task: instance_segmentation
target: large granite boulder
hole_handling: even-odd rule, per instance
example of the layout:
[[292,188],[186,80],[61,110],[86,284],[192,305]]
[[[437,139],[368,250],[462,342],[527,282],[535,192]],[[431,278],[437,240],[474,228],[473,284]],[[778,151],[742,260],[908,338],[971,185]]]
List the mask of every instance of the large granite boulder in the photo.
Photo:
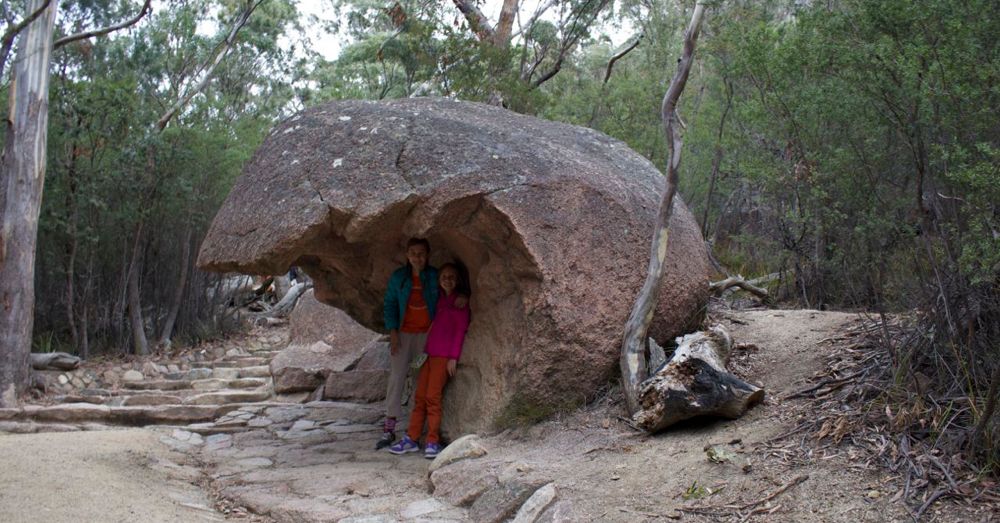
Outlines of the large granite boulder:
[[[344,310],[368,328],[382,330],[382,297],[390,272],[404,262],[404,244],[411,235],[429,238],[433,265],[459,257],[471,271],[473,320],[457,375],[445,392],[445,432],[470,432],[510,421],[536,418],[585,400],[618,371],[618,356],[623,326],[646,272],[654,218],[665,181],[654,166],[622,143],[593,130],[536,119],[487,105],[442,99],[409,99],[384,102],[342,101],[313,107],[277,125],[255,154],[216,217],[199,253],[199,266],[208,270],[275,274],[297,264],[314,279],[317,299]],[[702,316],[707,298],[709,265],[704,243],[692,215],[678,199],[674,210],[665,277],[650,334],[663,344],[689,329]]]
[[290,317],[290,344],[272,359],[270,366],[275,391],[281,393],[312,391],[325,382],[330,373],[342,371],[356,364],[367,349],[382,336],[361,325],[341,310],[318,302],[311,289],[300,297]]

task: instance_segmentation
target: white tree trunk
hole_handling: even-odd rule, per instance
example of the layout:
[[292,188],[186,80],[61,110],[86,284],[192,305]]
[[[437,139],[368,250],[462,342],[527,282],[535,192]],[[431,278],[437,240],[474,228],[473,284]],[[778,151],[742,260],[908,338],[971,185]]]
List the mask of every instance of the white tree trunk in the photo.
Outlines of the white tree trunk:
[[[33,324],[35,251],[40,207],[45,175],[47,139],[49,64],[57,2],[51,2],[42,14],[32,22],[21,36],[13,68],[9,96],[10,111],[6,123],[6,135],[0,173],[0,294],[0,407],[16,406],[19,395],[28,387],[30,367],[29,359]],[[46,2],[42,0],[29,0],[26,13],[30,15]]]
[[679,121],[676,112],[676,104],[686,84],[693,60],[694,49],[700,28],[704,6],[699,2],[695,7],[691,20],[685,35],[683,55],[678,63],[678,68],[663,99],[661,113],[669,151],[667,182],[660,204],[653,236],[647,276],[625,326],[620,359],[623,386],[630,414],[638,410],[638,388],[648,375],[648,369],[645,343],[647,333],[652,320],[665,267],[664,263],[669,239],[669,225],[679,178],[682,139],[676,128]]

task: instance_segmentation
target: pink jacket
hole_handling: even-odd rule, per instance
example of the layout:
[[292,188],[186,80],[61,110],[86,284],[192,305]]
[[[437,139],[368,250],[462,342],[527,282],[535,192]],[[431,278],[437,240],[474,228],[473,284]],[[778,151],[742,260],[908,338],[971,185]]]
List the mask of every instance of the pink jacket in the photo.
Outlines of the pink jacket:
[[455,306],[456,293],[448,296],[441,292],[434,318],[428,334],[425,351],[430,357],[443,357],[456,360],[460,359],[464,338],[470,322],[470,310],[468,305],[460,309]]

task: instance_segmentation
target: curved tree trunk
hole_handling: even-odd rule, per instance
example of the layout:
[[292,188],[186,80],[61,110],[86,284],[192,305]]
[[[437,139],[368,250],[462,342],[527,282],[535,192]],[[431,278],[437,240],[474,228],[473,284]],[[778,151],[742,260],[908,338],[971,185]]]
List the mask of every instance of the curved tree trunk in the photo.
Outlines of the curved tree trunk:
[[189,221],[185,226],[182,246],[180,274],[178,280],[166,319],[163,325],[162,330],[157,345],[162,348],[170,347],[171,339],[178,314],[182,304],[189,273],[192,232],[192,226]]
[[141,239],[143,227],[141,220],[136,229],[133,245],[132,256],[128,271],[127,286],[127,297],[128,313],[132,331],[134,352],[138,355],[149,355],[149,347],[144,328],[144,322],[141,310],[141,299],[139,283],[141,244]]
[[[37,18],[29,24],[21,38],[13,67],[9,96],[10,111],[6,123],[6,133],[0,175],[0,302],[0,407],[16,406],[18,396],[27,388],[29,381],[29,359],[33,324],[35,251],[40,207],[45,174],[48,118],[48,71],[57,3],[51,2]],[[28,1],[27,13],[34,13],[47,2],[41,0]]]
[[675,127],[680,123],[676,111],[677,101],[686,84],[693,60],[694,50],[700,28],[704,7],[700,2],[695,7],[690,23],[686,31],[682,58],[678,63],[678,68],[664,97],[661,109],[663,124],[669,149],[667,181],[658,212],[651,249],[649,266],[646,279],[625,326],[620,361],[624,389],[629,410],[633,415],[639,409],[638,394],[640,384],[647,378],[648,374],[645,340],[653,315],[664,270],[664,264],[669,237],[669,224],[673,209],[673,201],[677,188],[681,155],[682,139]]

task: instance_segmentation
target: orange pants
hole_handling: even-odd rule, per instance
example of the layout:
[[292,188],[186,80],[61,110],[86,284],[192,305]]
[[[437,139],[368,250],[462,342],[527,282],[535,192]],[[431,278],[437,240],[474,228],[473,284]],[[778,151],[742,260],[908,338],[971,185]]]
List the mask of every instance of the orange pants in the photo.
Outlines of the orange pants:
[[439,433],[442,416],[442,408],[441,404],[443,389],[449,378],[447,371],[448,358],[438,357],[428,357],[420,371],[416,388],[414,408],[411,414],[407,434],[414,442],[419,440],[426,419],[428,428],[426,443],[438,443],[440,439]]

